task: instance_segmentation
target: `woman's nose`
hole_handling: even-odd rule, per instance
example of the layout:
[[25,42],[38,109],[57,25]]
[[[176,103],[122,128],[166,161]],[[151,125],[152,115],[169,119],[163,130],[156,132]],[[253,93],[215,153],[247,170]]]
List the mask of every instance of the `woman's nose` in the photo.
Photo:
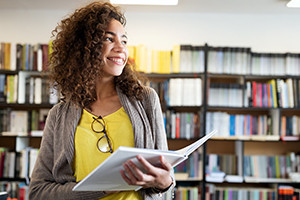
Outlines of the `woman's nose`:
[[114,50],[120,52],[124,52],[126,48],[126,45],[123,44],[122,41],[116,41],[115,45]]

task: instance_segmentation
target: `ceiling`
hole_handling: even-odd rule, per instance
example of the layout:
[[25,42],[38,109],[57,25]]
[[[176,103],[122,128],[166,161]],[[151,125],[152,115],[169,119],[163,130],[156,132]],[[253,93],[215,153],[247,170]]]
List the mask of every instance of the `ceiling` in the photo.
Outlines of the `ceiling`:
[[[176,6],[122,6],[123,10],[127,12],[152,12],[175,13],[189,13],[193,12],[208,13],[221,13],[242,14],[240,13],[249,14],[295,14],[300,15],[300,8],[287,8],[286,4],[289,0],[179,0],[179,4]],[[36,9],[59,10],[72,10],[85,4],[92,0],[0,0],[0,9]]]

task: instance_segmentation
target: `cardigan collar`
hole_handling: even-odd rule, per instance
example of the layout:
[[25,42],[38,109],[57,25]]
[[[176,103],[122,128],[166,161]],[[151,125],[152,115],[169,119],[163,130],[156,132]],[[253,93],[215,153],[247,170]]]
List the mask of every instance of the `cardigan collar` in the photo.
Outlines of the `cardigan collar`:
[[[117,87],[116,89],[121,103],[131,122],[133,128],[135,147],[140,148],[146,148],[153,149],[154,145],[152,133],[149,120],[141,101],[137,100],[133,97],[128,97]],[[81,117],[82,112],[82,108],[79,108],[72,103],[64,103],[63,107],[65,111],[64,115],[62,119],[65,121],[64,128],[65,138],[67,142],[64,148],[66,153],[66,157],[69,163],[73,163],[74,151],[74,142],[76,128],[78,124]]]

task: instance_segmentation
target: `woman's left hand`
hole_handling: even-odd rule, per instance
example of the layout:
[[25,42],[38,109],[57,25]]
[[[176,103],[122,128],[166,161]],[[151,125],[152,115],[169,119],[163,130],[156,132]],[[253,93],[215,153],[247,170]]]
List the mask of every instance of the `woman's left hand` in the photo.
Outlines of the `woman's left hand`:
[[141,156],[136,156],[137,160],[139,161],[146,172],[145,173],[138,168],[131,160],[126,161],[123,165],[125,170],[121,170],[121,174],[124,180],[130,185],[138,185],[143,187],[144,188],[154,187],[162,190],[168,187],[172,184],[172,179],[170,175],[172,168],[172,166],[165,160],[163,156],[160,156],[160,158],[161,166],[159,167],[154,166]]

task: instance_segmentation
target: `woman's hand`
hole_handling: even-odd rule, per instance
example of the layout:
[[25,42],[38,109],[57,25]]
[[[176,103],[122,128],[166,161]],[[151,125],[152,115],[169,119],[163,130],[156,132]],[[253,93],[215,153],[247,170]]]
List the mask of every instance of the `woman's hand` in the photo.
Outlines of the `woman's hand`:
[[126,161],[123,165],[125,170],[121,170],[121,174],[124,180],[130,185],[138,185],[143,187],[144,188],[154,187],[162,190],[169,187],[172,183],[172,179],[170,175],[171,169],[172,171],[172,166],[165,160],[163,156],[160,156],[161,167],[158,167],[154,166],[141,156],[136,156],[137,160],[139,161],[146,172],[145,173],[138,168],[131,160]]

